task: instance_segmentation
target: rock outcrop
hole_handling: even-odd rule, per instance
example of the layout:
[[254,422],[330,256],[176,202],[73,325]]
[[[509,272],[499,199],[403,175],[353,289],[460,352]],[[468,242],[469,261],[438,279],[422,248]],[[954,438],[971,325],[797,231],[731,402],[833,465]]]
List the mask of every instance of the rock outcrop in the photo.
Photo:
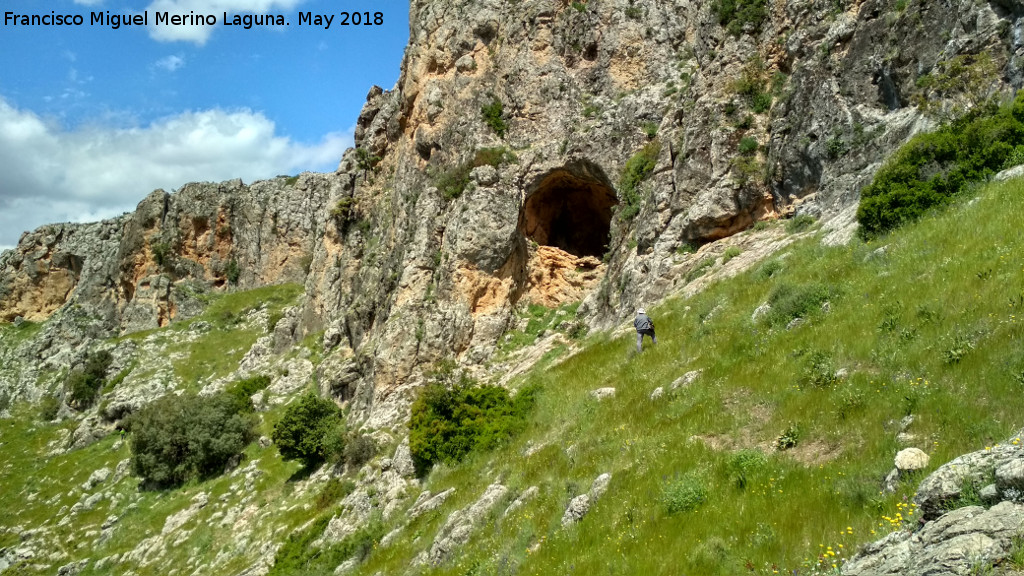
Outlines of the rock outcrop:
[[991,569],[1015,551],[1024,528],[1024,446],[1020,446],[1023,431],[1003,445],[999,445],[962,456],[940,467],[921,482],[914,500],[921,515],[921,524],[906,530],[900,530],[868,546],[842,567],[842,574],[850,576],[931,576],[991,573]]

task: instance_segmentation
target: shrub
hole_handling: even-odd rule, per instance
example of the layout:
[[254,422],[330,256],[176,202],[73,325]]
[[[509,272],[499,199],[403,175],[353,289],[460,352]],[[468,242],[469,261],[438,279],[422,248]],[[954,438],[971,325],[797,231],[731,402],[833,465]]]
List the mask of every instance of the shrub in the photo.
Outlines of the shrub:
[[723,265],[742,253],[742,250],[736,246],[732,246],[727,248],[722,257]]
[[755,158],[750,156],[740,156],[733,159],[733,175],[738,185],[744,186],[753,181],[763,180],[764,165]]
[[503,118],[503,103],[499,98],[494,97],[491,103],[481,107],[481,111],[484,121],[499,138],[504,138],[508,126]]
[[811,387],[826,388],[834,385],[838,380],[835,374],[835,369],[831,356],[825,352],[817,351],[810,355],[807,364],[804,368],[800,380],[800,388]]
[[759,450],[749,450],[742,450],[733,454],[728,461],[727,467],[731,481],[740,489],[745,489],[749,482],[751,475],[763,468],[767,461],[765,455]]
[[708,490],[701,478],[691,474],[665,483],[662,490],[662,502],[668,514],[673,514],[695,510],[707,501]]
[[269,387],[271,381],[269,377],[264,375],[259,375],[250,378],[236,381],[231,383],[225,388],[225,392],[236,401],[239,407],[240,411],[253,411],[251,397],[254,394]]
[[782,451],[794,448],[799,444],[800,431],[798,426],[792,423],[776,438],[775,445],[776,449]]
[[748,155],[753,154],[757,151],[759,146],[757,140],[752,137],[744,137],[739,141],[738,149],[741,154]]
[[490,385],[478,386],[462,373],[457,374],[451,366],[444,366],[431,377],[431,382],[425,386],[412,406],[410,422],[410,449],[417,472],[422,476],[437,462],[455,463],[474,450],[487,450],[496,447],[525,427],[525,419],[534,403],[535,388],[523,388],[513,399],[505,388]]
[[356,487],[355,483],[349,479],[343,479],[336,477],[332,477],[318,494],[314,502],[314,506],[317,511],[321,511],[328,508],[336,502],[346,497],[354,491]]
[[498,147],[486,147],[477,150],[472,159],[434,173],[435,185],[445,200],[450,201],[461,196],[470,182],[470,176],[473,168],[488,165],[497,168],[502,164],[518,162],[517,156],[506,147],[500,146]]
[[[760,114],[768,111],[772,102],[772,95],[764,89],[768,81],[764,62],[760,57],[753,57],[744,67],[740,75],[733,83],[732,87],[735,92],[742,97],[747,104],[755,113]],[[748,123],[752,124],[753,119],[751,117]]]
[[337,439],[337,430],[343,423],[340,409],[330,400],[321,398],[314,392],[307,392],[299,400],[288,407],[280,420],[274,426],[271,437],[285,460],[299,460],[308,468],[312,468],[338,452]]
[[158,267],[163,268],[168,264],[170,260],[171,248],[169,244],[165,242],[155,242],[150,247],[154,261]]
[[355,202],[352,197],[341,197],[330,211],[330,215],[336,224],[343,225],[349,221],[354,212]]
[[92,405],[100,389],[104,386],[106,373],[112,361],[112,356],[107,350],[88,355],[83,370],[73,370],[69,375],[66,383],[67,389],[67,398],[69,405],[77,409],[83,409]]
[[648,139],[654,139],[658,132],[659,127],[657,123],[651,122],[645,122],[642,126],[644,132]]
[[189,395],[182,396],[168,395],[150,404],[128,418],[127,425],[131,432],[130,444],[132,470],[143,479],[144,486],[152,488],[166,488],[180,485],[190,480],[207,478],[222,472],[230,459],[238,455],[255,437],[255,417],[240,410],[237,400],[228,394],[221,393],[204,397]]
[[776,325],[785,324],[796,318],[804,318],[808,313],[820,308],[821,304],[830,298],[831,290],[822,284],[796,285],[784,283],[777,286],[770,294],[768,300],[771,307],[768,318],[771,323]]
[[350,437],[344,449],[344,459],[347,465],[354,469],[362,466],[373,458],[377,452],[377,448],[375,443],[369,435],[361,434],[355,434]]
[[1015,157],[1018,146],[1024,145],[1024,90],[1011,105],[999,108],[992,106],[980,107],[932,133],[916,135],[879,170],[871,184],[863,189],[857,215],[861,236],[870,238],[917,219],[930,210],[945,205],[968,184],[986,179],[1003,168]]
[[373,171],[382,159],[365,148],[356,148],[355,152],[357,167],[363,171],[364,181],[368,178],[368,174],[372,169]]
[[772,277],[781,271],[784,267],[782,260],[774,259],[766,262],[759,266],[754,275],[760,280],[766,280]]
[[802,232],[813,226],[816,221],[814,217],[806,214],[802,214],[793,218],[787,223],[786,228],[788,233],[793,234]]
[[227,264],[225,271],[225,276],[228,282],[233,285],[237,285],[240,278],[241,270],[237,258],[232,258]]
[[620,220],[629,221],[639,212],[640,204],[639,186],[654,170],[661,147],[660,141],[654,140],[646,145],[629,159],[626,164],[620,179],[620,188],[622,199],[622,206],[619,213]]
[[767,17],[766,0],[715,0],[710,7],[718,20],[719,24],[726,28],[735,37],[740,36],[749,25],[754,32],[759,31],[762,24]]
[[58,414],[61,404],[60,400],[55,396],[51,395],[47,395],[41,398],[38,408],[38,415],[40,420],[44,422],[49,422],[55,420]]
[[751,110],[758,114],[762,114],[768,111],[771,107],[773,99],[772,95],[768,92],[761,91],[751,96],[750,101]]

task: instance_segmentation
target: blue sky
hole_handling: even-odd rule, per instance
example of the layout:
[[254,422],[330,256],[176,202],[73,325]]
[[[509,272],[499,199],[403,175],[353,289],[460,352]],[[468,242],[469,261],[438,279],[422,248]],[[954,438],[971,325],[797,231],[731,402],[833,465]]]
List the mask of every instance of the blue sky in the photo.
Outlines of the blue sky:
[[[135,204],[155,188],[174,189],[189,181],[241,178],[247,182],[280,174],[333,170],[345,148],[352,145],[352,130],[369,88],[375,84],[390,90],[397,79],[402,54],[408,39],[408,1],[255,0],[4,0],[0,11],[26,15],[82,14],[83,26],[17,26],[0,22],[0,169],[0,249],[12,247],[22,231],[50,222],[94,220],[134,209]],[[221,26],[222,14],[281,14],[291,25],[272,28]],[[148,12],[150,27],[126,26],[116,30],[88,22],[94,10],[124,15]],[[153,26],[156,12],[215,14],[216,26]],[[339,11],[360,9],[384,13],[382,26],[341,26]],[[335,15],[330,29],[297,25],[299,12]]]

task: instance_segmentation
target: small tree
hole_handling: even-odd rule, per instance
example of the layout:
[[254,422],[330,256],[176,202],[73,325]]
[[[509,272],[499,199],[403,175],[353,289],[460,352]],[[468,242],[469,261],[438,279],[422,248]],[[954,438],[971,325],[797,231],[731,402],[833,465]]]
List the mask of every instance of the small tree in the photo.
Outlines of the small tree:
[[273,428],[272,439],[285,460],[300,460],[306,467],[311,468],[330,458],[334,452],[343,452],[344,445],[338,441],[338,428],[344,424],[340,409],[330,400],[321,398],[313,392],[308,392],[296,403],[288,407],[281,419]]
[[154,488],[174,487],[193,479],[210,477],[222,472],[230,460],[241,452],[255,437],[255,417],[245,412],[236,398],[226,392],[207,397],[168,395],[147,406],[129,418],[128,425],[131,432],[132,470],[143,479],[145,485]]
[[106,373],[112,361],[112,355],[107,351],[102,351],[88,355],[84,368],[80,370],[73,370],[69,375],[66,383],[68,392],[68,404],[74,408],[81,410],[92,405],[99,391],[105,383]]

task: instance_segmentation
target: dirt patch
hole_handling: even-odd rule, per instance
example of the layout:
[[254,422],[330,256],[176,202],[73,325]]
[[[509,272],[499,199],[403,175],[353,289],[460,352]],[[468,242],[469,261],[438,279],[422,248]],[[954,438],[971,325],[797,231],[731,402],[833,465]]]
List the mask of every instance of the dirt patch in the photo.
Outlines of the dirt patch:
[[790,458],[808,467],[817,466],[836,459],[842,454],[842,447],[837,445],[832,445],[820,440],[809,442],[801,443],[797,446],[784,452]]

